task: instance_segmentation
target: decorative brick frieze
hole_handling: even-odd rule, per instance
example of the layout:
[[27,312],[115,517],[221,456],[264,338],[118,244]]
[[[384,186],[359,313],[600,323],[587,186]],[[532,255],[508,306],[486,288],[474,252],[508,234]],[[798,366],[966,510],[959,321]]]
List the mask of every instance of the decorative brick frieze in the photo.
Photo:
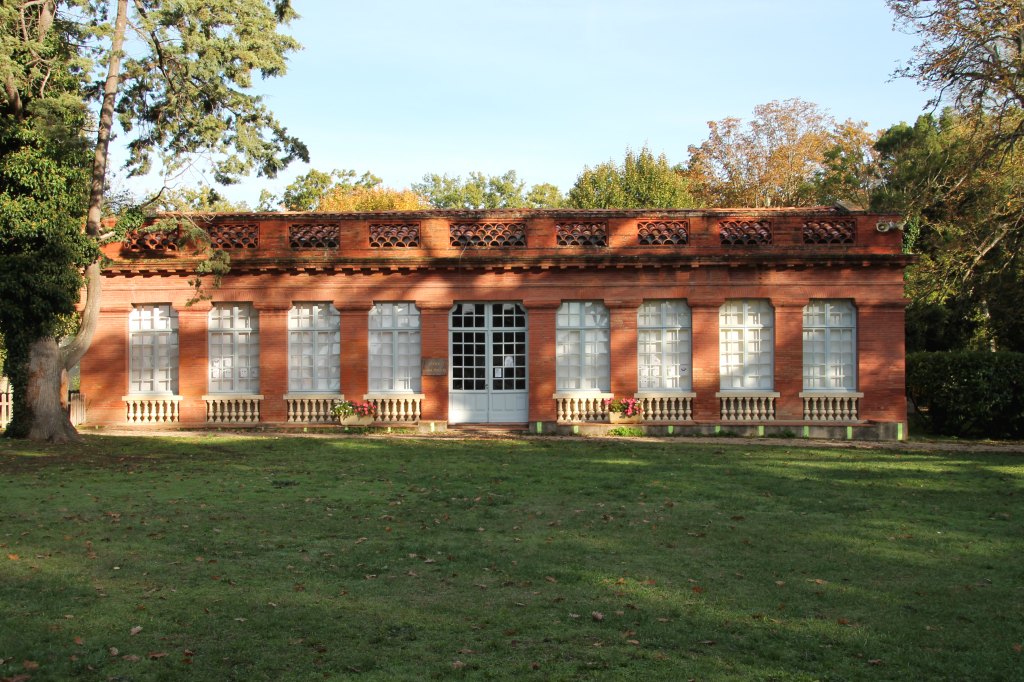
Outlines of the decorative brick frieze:
[[465,248],[490,248],[497,249],[526,248],[526,228],[525,223],[517,222],[485,222],[483,223],[454,223],[450,225],[450,243],[452,247]]
[[684,221],[639,221],[637,225],[637,234],[638,244],[643,246],[682,245],[687,245],[689,240],[688,223]]
[[811,221],[804,223],[802,233],[803,243],[811,245],[824,244],[854,244],[856,239],[856,222],[851,220],[837,220],[835,221]]
[[157,231],[135,230],[127,232],[122,244],[125,251],[136,253],[152,252],[161,253],[172,253],[178,251],[178,243],[179,234],[178,230],[168,231]]
[[259,225],[255,223],[210,223],[205,228],[213,248],[226,250],[247,249],[256,249],[259,245]]
[[720,243],[725,246],[771,245],[773,241],[771,224],[767,221],[724,221],[719,224]]
[[557,222],[556,227],[556,242],[558,246],[585,246],[608,247],[607,222]]
[[371,223],[369,227],[369,243],[372,248],[414,248],[420,246],[420,225],[416,223]]
[[337,249],[340,241],[340,224],[300,224],[289,225],[289,244],[292,249]]

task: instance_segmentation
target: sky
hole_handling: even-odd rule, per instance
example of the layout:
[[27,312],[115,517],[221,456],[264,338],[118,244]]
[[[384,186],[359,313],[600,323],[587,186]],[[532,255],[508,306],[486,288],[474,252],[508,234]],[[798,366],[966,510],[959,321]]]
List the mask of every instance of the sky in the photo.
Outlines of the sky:
[[[567,192],[585,166],[623,158],[627,149],[646,147],[676,163],[686,162],[688,146],[700,144],[707,136],[707,121],[733,116],[749,120],[755,105],[797,97],[816,103],[840,120],[864,120],[875,130],[918,117],[929,96],[909,80],[892,78],[893,69],[911,56],[916,39],[895,30],[884,0],[386,0],[292,0],[301,17],[286,29],[305,47],[291,56],[286,76],[258,82],[255,87],[285,126],[309,146],[310,164],[295,163],[275,179],[252,177],[221,191],[231,199],[256,205],[262,188],[277,192],[309,169],[371,171],[391,187],[404,188],[430,173],[466,176],[471,170],[496,175],[513,168],[528,186],[549,181]],[[196,169],[168,183],[178,187],[212,183],[212,177]],[[140,194],[160,188],[159,176],[121,182]]]

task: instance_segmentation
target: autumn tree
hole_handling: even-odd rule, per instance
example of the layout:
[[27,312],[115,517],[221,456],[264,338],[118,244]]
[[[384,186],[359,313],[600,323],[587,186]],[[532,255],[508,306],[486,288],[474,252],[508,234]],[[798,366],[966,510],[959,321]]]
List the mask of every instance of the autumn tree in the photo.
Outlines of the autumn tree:
[[368,187],[358,186],[350,188],[337,188],[327,193],[317,205],[317,210],[333,212],[363,212],[409,210],[420,210],[430,206],[423,196],[409,189],[396,189],[380,186]]
[[816,104],[796,98],[782,101],[775,101],[755,107],[753,117],[748,123],[733,117],[708,122],[709,137],[699,145],[689,147],[688,176],[698,200],[705,206],[742,206],[759,207],[812,205],[816,196],[814,180],[823,168],[826,153],[835,143],[835,123],[832,117]]
[[627,149],[621,165],[609,160],[592,168],[586,166],[569,193],[567,204],[573,208],[688,208],[696,205],[688,180],[679,170],[671,166],[664,154],[656,156],[645,146],[638,152]]
[[811,180],[812,202],[819,205],[834,205],[841,202],[860,207],[869,206],[875,193],[880,189],[884,181],[879,163],[879,153],[875,146],[881,132],[869,131],[866,123],[848,120],[837,125],[832,132],[832,144],[824,152],[820,167]]
[[[117,119],[127,141],[129,175],[147,173],[156,163],[171,171],[199,162],[208,164],[216,181],[223,184],[250,173],[272,177],[294,159],[308,159],[306,147],[286,131],[259,97],[249,92],[254,76],[270,77],[284,74],[287,54],[299,45],[278,30],[294,16],[288,0],[210,0],[191,8],[170,0],[117,0],[90,2],[75,0],[13,0],[0,6],[0,124],[8,141],[32,159],[31,164],[8,169],[7,194],[21,199],[0,202],[0,224],[17,225],[24,260],[38,264],[32,287],[15,286],[4,306],[23,310],[21,317],[0,316],[0,331],[8,348],[6,367],[12,379],[15,401],[13,419],[6,434],[36,439],[65,440],[77,436],[59,404],[60,370],[74,366],[90,345],[98,320],[101,280],[99,261],[92,257],[84,269],[85,303],[77,333],[68,344],[58,347],[55,318],[72,312],[82,281],[83,253],[95,254],[98,243],[109,236],[102,226],[110,141]],[[84,195],[84,243],[71,245],[65,227],[55,228],[43,218],[47,209],[31,205],[32,200],[70,205],[61,217],[74,218],[72,197]],[[84,161],[60,145],[61,140],[75,140],[88,131],[94,136],[90,160]],[[48,179],[48,194],[34,192],[31,167]],[[49,259],[55,247],[72,249],[65,258]],[[12,344],[12,333],[34,337]],[[70,180],[85,164],[83,180]],[[50,306],[35,306],[39,298],[54,302]],[[68,178],[62,190],[55,176]]]
[[[997,121],[998,136],[991,139],[1001,145],[1013,144],[1024,136],[1024,123],[1017,114],[1024,105],[1024,5],[1018,0],[887,0],[899,26],[920,39],[911,59],[897,71],[897,75],[913,78],[925,89],[935,93],[931,105],[950,105],[962,114],[985,113],[989,125]],[[1008,115],[1012,121],[1003,121]]]

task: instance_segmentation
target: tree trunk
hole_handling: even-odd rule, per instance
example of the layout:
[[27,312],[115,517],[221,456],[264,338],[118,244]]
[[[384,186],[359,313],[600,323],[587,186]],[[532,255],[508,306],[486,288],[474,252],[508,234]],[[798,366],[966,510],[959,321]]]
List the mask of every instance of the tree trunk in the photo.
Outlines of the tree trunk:
[[[68,412],[65,407],[66,393],[62,390],[63,386],[62,378],[65,374],[61,357],[61,351],[56,340],[51,337],[35,340],[30,349],[30,358],[27,375],[27,382],[23,389],[25,393],[24,405],[29,406],[30,415],[15,415],[15,422],[20,417],[29,416],[29,421],[27,436],[30,440],[56,442],[65,442],[74,441],[80,438],[76,430],[71,424]],[[15,411],[19,402],[15,399]]]
[[[77,432],[71,424],[69,416],[61,407],[60,387],[62,371],[71,369],[88,349],[98,322],[102,275],[99,263],[94,263],[86,269],[86,305],[83,311],[79,332],[63,352],[53,338],[46,338],[35,341],[30,347],[28,378],[21,401],[15,386],[15,412],[14,429],[9,428],[7,433],[35,440],[63,442],[79,438]],[[104,85],[93,164],[86,227],[86,232],[95,238],[100,237],[105,179],[109,145],[120,78],[122,49],[127,22],[128,0],[118,0],[116,17],[112,34],[107,76]]]

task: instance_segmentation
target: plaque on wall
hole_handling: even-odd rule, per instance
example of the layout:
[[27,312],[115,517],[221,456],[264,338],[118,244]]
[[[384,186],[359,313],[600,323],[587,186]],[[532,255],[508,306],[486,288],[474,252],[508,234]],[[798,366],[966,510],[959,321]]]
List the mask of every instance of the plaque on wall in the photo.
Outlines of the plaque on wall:
[[425,376],[447,376],[447,358],[422,358],[422,374]]

